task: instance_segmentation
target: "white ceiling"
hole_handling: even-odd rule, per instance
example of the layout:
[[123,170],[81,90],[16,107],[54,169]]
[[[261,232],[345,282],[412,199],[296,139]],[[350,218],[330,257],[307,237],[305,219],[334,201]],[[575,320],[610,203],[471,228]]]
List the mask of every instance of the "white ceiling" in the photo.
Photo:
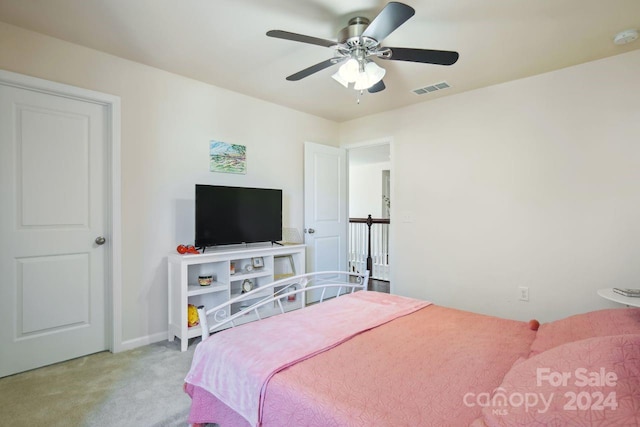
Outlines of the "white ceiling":
[[[333,50],[323,47],[266,37],[267,30],[279,29],[332,40],[352,16],[374,18],[387,2],[370,0],[0,0],[0,20],[9,23],[288,107],[339,122],[490,85],[542,73],[640,48],[640,40],[620,47],[611,42],[617,32],[631,28],[640,28],[640,0],[404,0],[417,11],[415,15],[383,41],[381,45],[458,51],[461,59],[450,67],[397,61],[377,61],[388,71],[384,79],[387,89],[377,94],[364,93],[357,104],[358,92],[343,87],[330,78],[335,66],[296,82],[285,81],[285,77],[331,57]],[[442,81],[448,82],[452,88],[421,96],[413,94],[411,90]]]

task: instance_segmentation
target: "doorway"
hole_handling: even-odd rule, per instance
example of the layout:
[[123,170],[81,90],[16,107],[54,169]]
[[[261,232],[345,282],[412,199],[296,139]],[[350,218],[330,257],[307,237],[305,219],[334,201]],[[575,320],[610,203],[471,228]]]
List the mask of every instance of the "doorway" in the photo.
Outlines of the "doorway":
[[360,271],[370,266],[373,290],[389,292],[390,288],[390,255],[389,251],[391,212],[391,144],[387,141],[348,148],[349,186],[349,197],[348,201],[349,209],[349,269],[353,271]]

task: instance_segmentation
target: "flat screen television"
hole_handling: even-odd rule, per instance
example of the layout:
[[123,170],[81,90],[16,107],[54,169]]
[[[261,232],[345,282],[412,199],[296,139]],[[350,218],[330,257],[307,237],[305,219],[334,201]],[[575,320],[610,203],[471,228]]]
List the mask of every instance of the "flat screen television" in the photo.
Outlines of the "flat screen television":
[[261,242],[274,242],[282,240],[282,190],[274,189],[203,185],[197,184],[195,188],[195,246],[204,248],[209,246]]

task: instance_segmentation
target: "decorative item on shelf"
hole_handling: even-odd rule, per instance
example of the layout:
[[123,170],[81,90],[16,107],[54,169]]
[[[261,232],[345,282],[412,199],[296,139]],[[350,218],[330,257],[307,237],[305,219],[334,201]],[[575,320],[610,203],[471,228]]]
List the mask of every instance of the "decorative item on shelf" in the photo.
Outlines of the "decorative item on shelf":
[[247,264],[244,268],[245,273],[246,272],[250,272],[253,271],[253,265],[251,264]]
[[245,279],[242,284],[242,293],[244,293],[248,292],[252,290],[254,285],[252,281],[249,279]]
[[[287,301],[290,302],[295,302],[297,294],[290,294],[289,296],[288,294]],[[292,291],[296,291],[297,289],[296,285],[295,287],[294,285],[291,290]]]
[[231,262],[230,265],[230,274],[233,275],[235,274],[235,262]]
[[263,257],[256,257],[252,258],[252,266],[255,268],[263,268],[264,266],[264,262]]
[[199,318],[197,308],[196,306],[192,304],[188,304],[187,318],[188,322],[188,327],[192,327],[198,325],[199,323]]
[[184,245],[180,244],[176,249],[178,253],[183,254],[199,254],[200,252],[192,245]]
[[284,255],[280,256],[274,256],[274,272],[275,270],[274,279],[279,280],[296,275],[295,263],[291,255]]
[[198,278],[198,282],[200,286],[208,286],[212,284],[213,280],[213,276],[211,275],[200,275]]
[[302,237],[301,237],[300,233],[297,228],[283,228],[282,230],[283,242],[285,244],[299,244],[303,243]]

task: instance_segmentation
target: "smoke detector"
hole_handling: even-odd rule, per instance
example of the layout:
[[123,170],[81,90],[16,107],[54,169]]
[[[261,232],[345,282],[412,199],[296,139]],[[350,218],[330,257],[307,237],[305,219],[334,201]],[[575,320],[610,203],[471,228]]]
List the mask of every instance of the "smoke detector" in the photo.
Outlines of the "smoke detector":
[[631,29],[620,32],[614,38],[614,44],[619,45],[623,45],[634,41],[639,38],[638,37],[638,31],[635,29]]

